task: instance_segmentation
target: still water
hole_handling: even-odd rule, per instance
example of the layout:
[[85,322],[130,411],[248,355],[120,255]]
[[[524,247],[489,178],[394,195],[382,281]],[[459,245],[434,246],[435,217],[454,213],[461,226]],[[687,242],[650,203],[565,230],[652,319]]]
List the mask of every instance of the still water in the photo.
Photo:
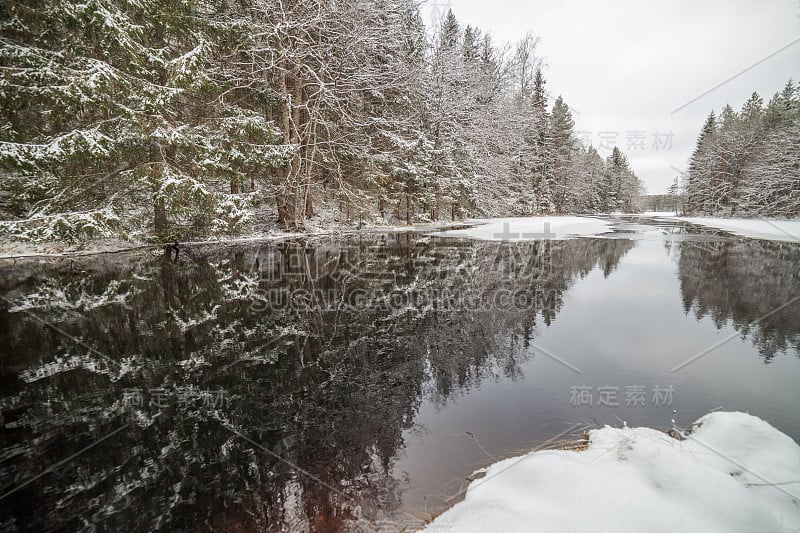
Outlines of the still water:
[[406,234],[373,234],[261,243],[184,247],[177,260],[144,250],[52,261],[0,262],[0,530],[70,530],[373,531],[411,530],[459,498],[472,472],[496,460],[575,438],[588,428],[609,425],[685,426],[713,408],[750,411],[800,441],[800,244],[745,239],[674,222],[616,218],[616,233],[599,238],[522,242],[482,242]]

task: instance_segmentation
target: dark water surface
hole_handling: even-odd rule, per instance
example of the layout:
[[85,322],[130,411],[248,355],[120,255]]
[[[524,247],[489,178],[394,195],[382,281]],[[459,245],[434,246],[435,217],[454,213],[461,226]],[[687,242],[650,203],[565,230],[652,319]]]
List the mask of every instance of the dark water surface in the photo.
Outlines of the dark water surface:
[[176,261],[148,252],[109,254],[47,262],[0,262],[0,530],[391,531],[414,528],[460,496],[471,472],[496,460],[579,435],[586,427],[623,424],[668,428],[675,409],[681,427],[714,408],[750,411],[800,441],[800,244],[745,239],[671,222],[618,218],[616,233],[600,238],[510,243],[445,239],[413,234],[364,234],[346,238],[185,247]]

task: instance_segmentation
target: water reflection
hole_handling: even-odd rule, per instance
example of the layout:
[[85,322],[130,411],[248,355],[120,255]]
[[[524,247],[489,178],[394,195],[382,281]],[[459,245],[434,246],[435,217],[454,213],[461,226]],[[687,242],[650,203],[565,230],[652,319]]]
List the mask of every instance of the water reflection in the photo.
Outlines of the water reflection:
[[710,316],[718,328],[730,322],[741,335],[749,337],[767,364],[779,353],[789,352],[800,356],[800,256],[800,245],[749,239],[718,241],[685,241],[680,243],[679,276],[685,311],[699,318]]
[[[320,531],[365,526],[399,506],[401,489],[389,471],[423,396],[441,399],[467,388],[491,371],[513,378],[518,372],[519,344],[530,343],[537,315],[549,323],[558,311],[564,289],[599,263],[609,272],[631,246],[628,241],[550,242],[505,245],[468,243],[405,236],[364,239],[346,244],[295,242],[257,248],[187,249],[176,263],[160,257],[134,256],[69,261],[54,268],[36,265],[6,270],[7,299],[13,302],[3,321],[3,414],[3,529],[78,528],[82,526],[154,528],[277,529],[282,527]],[[31,482],[43,469],[89,446],[88,450]]]
[[[467,394],[487,378],[514,381],[522,375],[537,324],[551,325],[563,307],[565,294],[579,280],[598,268],[608,277],[636,243],[626,239],[589,239],[508,244],[436,239],[407,234],[355,238],[345,241],[291,241],[272,245],[185,248],[177,261],[142,253],[67,260],[55,265],[26,264],[9,266],[0,271],[7,310],[0,314],[2,436],[0,442],[0,527],[4,530],[82,529],[276,530],[309,531],[372,530],[387,516],[402,516],[405,480],[392,472],[422,404],[444,405],[451,397]],[[724,275],[738,283],[760,283],[777,299],[797,290],[797,251],[719,242],[680,242],[680,278],[687,309],[733,321],[768,346],[797,342],[797,314],[778,315],[774,326],[752,329],[753,321],[770,308],[760,300],[738,299],[725,290]],[[745,275],[756,263],[769,270],[769,278]]]

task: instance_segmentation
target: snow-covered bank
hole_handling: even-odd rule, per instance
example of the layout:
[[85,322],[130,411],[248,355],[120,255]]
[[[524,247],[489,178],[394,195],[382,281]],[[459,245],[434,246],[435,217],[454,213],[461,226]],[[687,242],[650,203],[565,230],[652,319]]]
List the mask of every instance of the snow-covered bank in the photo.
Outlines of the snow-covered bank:
[[[134,241],[125,241],[118,239],[96,239],[84,243],[70,244],[55,241],[51,242],[31,243],[15,241],[0,241],[0,260],[39,259],[73,257],[151,249],[158,250],[161,245]],[[314,228],[303,231],[290,232],[279,230],[273,230],[234,237],[222,237],[209,239],[186,241],[180,244],[187,246],[279,241],[284,239],[341,236],[371,233],[392,233],[436,231],[452,227],[459,227],[469,223],[463,222],[447,222],[404,225],[366,225],[359,227],[335,225],[327,229]]]
[[495,218],[489,219],[469,219],[467,223],[477,223],[478,225],[464,229],[437,232],[430,235],[442,237],[468,238],[484,240],[508,240],[512,241],[549,239],[554,240],[564,239],[573,237],[597,235],[613,231],[611,222],[595,218],[576,216],[540,216],[534,217]]
[[739,412],[714,412],[698,420],[685,440],[676,440],[662,432],[647,428],[605,428],[591,431],[588,449],[584,451],[541,451],[497,462],[487,469],[485,477],[472,482],[464,500],[440,516],[425,529],[429,532],[567,532],[612,531],[616,533],[633,532],[775,532],[800,531],[800,446],[789,437],[759,418]]
[[674,217],[678,216],[675,211],[644,211],[641,215],[652,217]]
[[751,238],[777,241],[800,242],[800,220],[780,220],[758,219],[726,218],[702,217],[672,217],[674,219],[725,231],[741,236]]

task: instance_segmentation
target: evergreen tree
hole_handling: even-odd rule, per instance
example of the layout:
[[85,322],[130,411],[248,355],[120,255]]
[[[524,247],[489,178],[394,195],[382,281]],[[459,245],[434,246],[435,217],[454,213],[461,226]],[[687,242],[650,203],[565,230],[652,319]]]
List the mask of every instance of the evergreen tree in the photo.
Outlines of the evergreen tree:
[[276,131],[249,102],[226,103],[224,96],[231,89],[222,64],[244,44],[241,39],[228,37],[231,33],[246,39],[248,25],[229,13],[208,13],[182,1],[120,3],[109,0],[86,2],[44,0],[23,6],[14,2],[4,3],[1,11],[17,23],[3,26],[0,53],[4,63],[0,104],[5,122],[0,131],[0,162],[9,174],[13,213],[25,219],[19,224],[6,226],[8,232],[36,237],[74,239],[129,230],[151,232],[160,238],[215,229],[232,232],[245,220],[248,197],[226,194],[220,183],[228,183],[232,193],[258,176],[262,169],[282,164],[287,152],[276,143]]
[[555,178],[553,174],[553,138],[550,130],[549,115],[547,109],[547,99],[545,87],[545,81],[540,68],[537,68],[534,75],[531,102],[533,116],[531,125],[530,142],[532,149],[532,158],[530,168],[532,175],[534,193],[535,197],[534,204],[535,213],[549,213],[555,211]]
[[755,93],[747,100],[738,114],[727,104],[716,121],[713,111],[701,130],[695,150],[690,161],[686,184],[686,208],[687,213],[756,216],[796,216],[800,209],[800,156],[798,151],[800,114],[795,85],[790,79],[782,90],[774,95],[765,109],[762,97]]
[[570,185],[569,181],[572,171],[570,167],[575,147],[573,130],[575,124],[568,106],[564,103],[563,98],[559,95],[554,103],[550,118],[549,128],[551,133],[553,156],[554,197],[555,211],[562,214],[567,207]]
[[461,30],[457,19],[451,9],[449,9],[442,24],[439,40],[440,47],[445,50],[453,50],[457,48],[461,39]]
[[708,211],[710,207],[711,192],[708,188],[711,182],[711,176],[716,168],[716,158],[714,154],[714,137],[717,127],[715,113],[712,111],[707,118],[699,135],[696,147],[690,159],[685,186],[687,197],[686,211],[690,213],[703,213]]
[[615,146],[607,159],[603,187],[601,195],[605,204],[605,211],[610,212],[618,211],[627,212],[636,212],[640,207],[640,196],[641,184],[630,167],[627,157]]

